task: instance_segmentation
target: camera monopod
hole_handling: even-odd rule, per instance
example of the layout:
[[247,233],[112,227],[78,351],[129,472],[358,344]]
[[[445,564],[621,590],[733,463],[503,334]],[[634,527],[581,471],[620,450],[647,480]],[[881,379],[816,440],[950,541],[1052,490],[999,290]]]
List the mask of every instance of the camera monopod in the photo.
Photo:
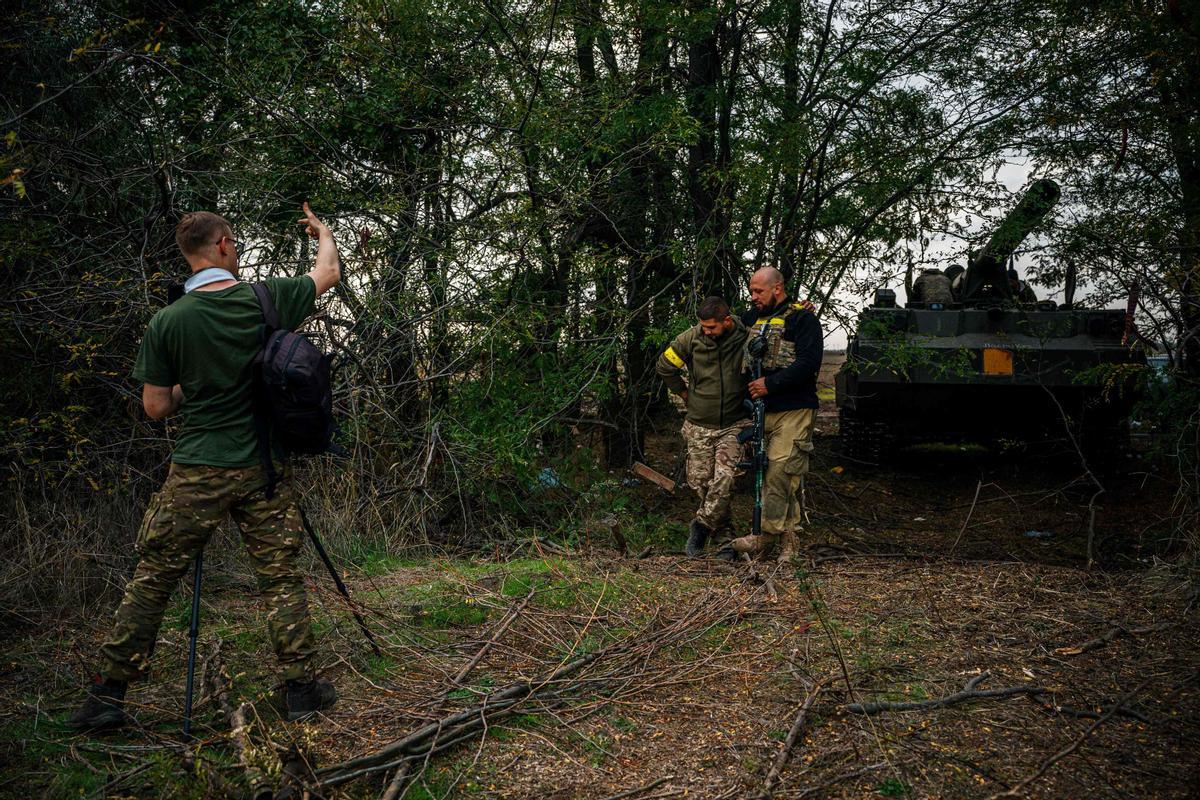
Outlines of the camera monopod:
[[319,556],[332,578],[339,592],[344,598],[355,620],[376,656],[382,657],[382,653],[375,639],[369,630],[340,575],[327,553],[323,545],[310,523],[302,505],[297,501],[297,506],[303,525]]

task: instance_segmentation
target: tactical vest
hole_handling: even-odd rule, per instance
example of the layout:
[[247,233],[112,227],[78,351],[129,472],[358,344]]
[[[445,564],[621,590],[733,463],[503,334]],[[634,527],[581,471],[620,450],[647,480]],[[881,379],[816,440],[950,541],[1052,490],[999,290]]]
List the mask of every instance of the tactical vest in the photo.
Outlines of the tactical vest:
[[749,354],[748,346],[751,341],[760,335],[765,325],[766,329],[767,348],[761,365],[765,374],[789,366],[795,359],[796,355],[794,342],[784,340],[783,335],[788,318],[797,313],[811,312],[814,306],[807,301],[793,304],[781,311],[777,309],[768,316],[762,316],[748,329],[747,346],[743,348],[743,370],[748,373],[752,371],[753,361]]

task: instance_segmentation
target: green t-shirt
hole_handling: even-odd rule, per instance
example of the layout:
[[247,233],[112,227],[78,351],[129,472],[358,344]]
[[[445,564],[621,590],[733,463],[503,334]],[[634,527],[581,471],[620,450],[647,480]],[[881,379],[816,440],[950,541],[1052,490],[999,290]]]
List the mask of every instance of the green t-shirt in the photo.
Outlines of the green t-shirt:
[[[225,467],[245,467],[260,463],[252,410],[252,364],[261,347],[263,320],[261,309],[249,283],[240,284],[215,291],[193,291],[156,313],[147,328],[132,375],[143,383],[165,387],[180,384],[183,392],[182,425],[172,457],[173,463]],[[282,328],[293,329],[314,312],[315,284],[307,275],[293,278],[267,278],[265,282],[277,308]]]

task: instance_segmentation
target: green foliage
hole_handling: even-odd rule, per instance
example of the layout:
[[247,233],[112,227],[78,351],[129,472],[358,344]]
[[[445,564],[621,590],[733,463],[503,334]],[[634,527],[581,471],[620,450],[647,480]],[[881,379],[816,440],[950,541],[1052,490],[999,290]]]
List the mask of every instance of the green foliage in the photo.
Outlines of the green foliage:
[[[1056,281],[1070,258],[1100,305],[1122,298],[1139,282],[1143,311],[1165,345],[1194,326],[1195,212],[1184,207],[1195,132],[1195,45],[1170,17],[1111,2],[1083,10],[1063,4],[848,3],[825,15],[797,2],[600,4],[588,23],[552,4],[431,3],[417,0],[215,2],[185,20],[164,4],[31,1],[10,13],[3,36],[0,156],[0,454],[6,465],[0,543],[29,551],[12,570],[40,587],[55,573],[82,587],[113,585],[86,558],[42,559],[31,530],[64,531],[61,500],[114,509],[95,541],[63,543],[57,553],[124,553],[138,503],[156,487],[181,423],[147,421],[131,371],[145,326],[186,270],[172,239],[181,213],[202,207],[226,214],[246,244],[245,277],[304,273],[313,255],[293,221],[307,199],[335,230],[346,277],[305,331],[334,353],[337,409],[351,460],[335,481],[321,465],[299,470],[337,520],[335,550],[359,548],[369,570],[409,548],[475,546],[529,529],[577,540],[597,514],[627,515],[617,491],[594,491],[603,465],[620,469],[639,456],[663,391],[653,372],[655,355],[705,294],[722,291],[738,304],[751,267],[775,262],[789,274],[795,293],[818,298],[827,328],[844,319],[869,287],[897,280],[898,264],[937,262],[929,236],[971,240],[975,223],[1008,202],[994,174],[1018,145],[1077,194],[1078,215],[1059,226],[1028,269]],[[898,374],[967,369],[962,353],[936,361],[919,348],[897,346],[877,366]],[[650,524],[643,541],[666,544],[681,532]],[[538,480],[549,467],[559,484]]]
[[891,374],[905,380],[912,379],[918,371],[934,380],[954,377],[961,378],[979,373],[972,359],[972,351],[964,347],[950,351],[928,347],[924,337],[912,335],[892,327],[889,320],[866,316],[861,322],[857,334],[861,341],[870,341],[870,356],[860,355],[846,360],[842,369],[851,373],[881,372]]
[[398,662],[395,659],[388,656],[376,656],[372,654],[367,657],[366,665],[363,673],[369,677],[376,680],[383,680],[393,676],[396,672],[399,666]]
[[376,576],[385,575],[406,568],[425,563],[425,559],[397,557],[377,550],[367,549],[358,549],[347,554],[349,562],[353,565],[356,570],[368,576]]
[[461,701],[473,702],[482,697],[490,693],[494,688],[494,680],[489,677],[484,676],[477,681],[471,686],[457,689],[448,694],[449,699]]
[[887,778],[876,786],[876,793],[885,797],[903,797],[911,794],[911,789],[902,781],[896,778]]
[[[1200,383],[1178,370],[1170,369],[1161,373],[1149,368],[1140,373],[1141,381],[1134,416],[1139,430],[1151,432],[1151,455],[1173,466],[1179,476],[1194,476],[1200,467]],[[1200,487],[1195,480],[1185,479],[1179,483],[1165,538],[1184,552],[1194,570],[1200,551]]]
[[410,606],[413,623],[417,626],[434,629],[469,627],[480,625],[489,618],[489,610],[479,604],[477,599],[463,592],[462,588],[446,581],[440,580],[410,588],[404,593],[405,601]]
[[[78,747],[78,736],[61,725],[59,720],[41,718],[35,721],[23,721],[0,727],[0,750],[9,760],[8,789],[15,792],[22,789],[24,796],[44,797],[50,800],[73,800],[94,795],[109,784],[114,777],[111,760],[101,753]],[[194,775],[183,771],[177,755],[165,752],[153,752],[145,755],[138,772],[142,785],[153,786],[161,795],[184,800],[199,800],[211,796],[211,789],[200,769]],[[233,757],[219,747],[200,746],[197,761],[215,769],[228,766]],[[18,775],[22,776],[21,782],[14,782]]]
[[637,729],[637,723],[625,717],[615,717],[611,723],[613,728],[622,733],[631,733]]
[[1149,383],[1155,379],[1144,364],[1098,364],[1092,367],[1078,371],[1072,375],[1072,382],[1077,385],[1100,387],[1100,397],[1107,401],[1142,396],[1145,390],[1150,388]]

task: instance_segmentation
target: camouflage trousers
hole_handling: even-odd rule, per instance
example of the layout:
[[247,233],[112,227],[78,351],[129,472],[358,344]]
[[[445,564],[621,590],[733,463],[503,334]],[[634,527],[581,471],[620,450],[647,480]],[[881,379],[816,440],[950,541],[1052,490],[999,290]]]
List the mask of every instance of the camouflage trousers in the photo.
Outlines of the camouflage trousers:
[[793,410],[767,413],[764,420],[764,427],[767,440],[766,451],[768,463],[763,485],[762,531],[768,534],[791,534],[799,531],[803,518],[801,494],[803,476],[809,469],[810,455],[813,449],[812,430],[816,412],[812,409]]
[[735,478],[741,473],[736,466],[741,459],[743,446],[737,441],[738,433],[744,429],[746,422],[720,429],[710,429],[685,421],[682,431],[686,449],[688,485],[698,493],[700,504],[694,518],[715,531],[728,522]]
[[285,679],[306,679],[312,677],[310,662],[315,646],[305,588],[297,566],[303,531],[290,478],[282,476],[271,500],[265,494],[266,479],[261,466],[233,468],[172,464],[166,482],[152,499],[140,529],[136,546],[140,559],[116,613],[116,622],[110,638],[100,649],[105,661],[100,672],[109,679],[134,680],[144,676],[148,669],[148,661],[170,595],[227,514],[237,523],[266,605],[269,634]]

